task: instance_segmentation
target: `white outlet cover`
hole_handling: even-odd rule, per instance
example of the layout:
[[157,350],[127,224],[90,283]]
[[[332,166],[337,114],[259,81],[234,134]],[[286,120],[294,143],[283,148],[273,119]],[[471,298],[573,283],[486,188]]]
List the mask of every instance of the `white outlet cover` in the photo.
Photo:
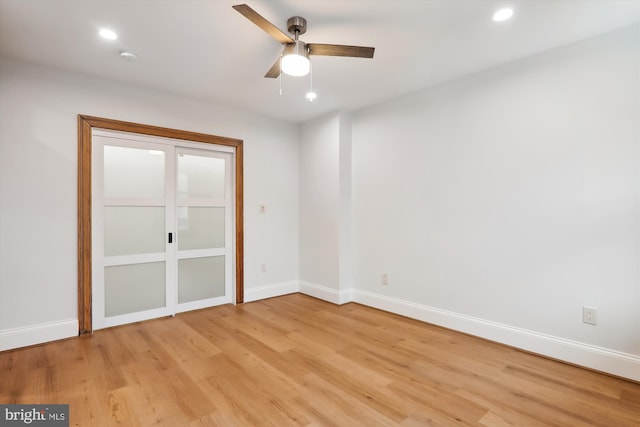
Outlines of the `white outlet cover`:
[[583,306],[583,322],[588,324],[597,325],[597,309],[592,307]]

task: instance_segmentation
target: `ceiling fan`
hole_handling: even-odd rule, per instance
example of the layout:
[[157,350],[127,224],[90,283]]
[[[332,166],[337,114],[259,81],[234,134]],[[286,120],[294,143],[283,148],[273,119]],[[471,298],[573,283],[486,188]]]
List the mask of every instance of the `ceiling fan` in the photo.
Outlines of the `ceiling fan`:
[[293,39],[267,20],[246,4],[232,6],[237,11],[270,35],[284,46],[282,57],[276,61],[266,74],[264,78],[276,78],[280,76],[281,71],[292,76],[302,76],[308,74],[310,68],[309,55],[339,56],[348,57],[373,58],[374,54],[374,47],[368,47],[326,44],[306,43],[297,38],[306,32],[307,20],[298,16],[290,17],[287,22],[288,32],[293,35]]

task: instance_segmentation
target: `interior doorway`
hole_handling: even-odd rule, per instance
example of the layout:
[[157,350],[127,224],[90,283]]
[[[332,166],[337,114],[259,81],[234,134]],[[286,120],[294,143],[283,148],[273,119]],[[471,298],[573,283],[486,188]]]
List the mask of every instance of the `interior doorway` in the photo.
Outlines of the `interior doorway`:
[[78,304],[80,333],[87,333],[95,329],[230,302],[243,303],[243,260],[242,141],[234,139],[79,115],[79,128],[78,291]]

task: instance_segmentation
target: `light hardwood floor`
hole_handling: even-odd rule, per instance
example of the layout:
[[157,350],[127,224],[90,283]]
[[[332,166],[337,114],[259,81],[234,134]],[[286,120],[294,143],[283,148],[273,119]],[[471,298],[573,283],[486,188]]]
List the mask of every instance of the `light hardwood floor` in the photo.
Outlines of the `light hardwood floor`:
[[69,403],[72,426],[277,426],[302,425],[325,426],[427,426],[473,425],[496,426],[640,426],[640,385],[553,361],[469,336],[355,304],[336,306],[298,293],[238,306],[222,306],[95,332],[91,335],[0,353],[0,403]]

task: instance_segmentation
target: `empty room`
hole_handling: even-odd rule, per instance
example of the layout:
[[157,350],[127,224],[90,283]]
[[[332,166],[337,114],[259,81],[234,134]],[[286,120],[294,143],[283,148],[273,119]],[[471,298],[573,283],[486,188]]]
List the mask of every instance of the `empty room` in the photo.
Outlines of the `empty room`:
[[0,426],[486,426],[640,426],[640,0],[250,0],[0,0]]

